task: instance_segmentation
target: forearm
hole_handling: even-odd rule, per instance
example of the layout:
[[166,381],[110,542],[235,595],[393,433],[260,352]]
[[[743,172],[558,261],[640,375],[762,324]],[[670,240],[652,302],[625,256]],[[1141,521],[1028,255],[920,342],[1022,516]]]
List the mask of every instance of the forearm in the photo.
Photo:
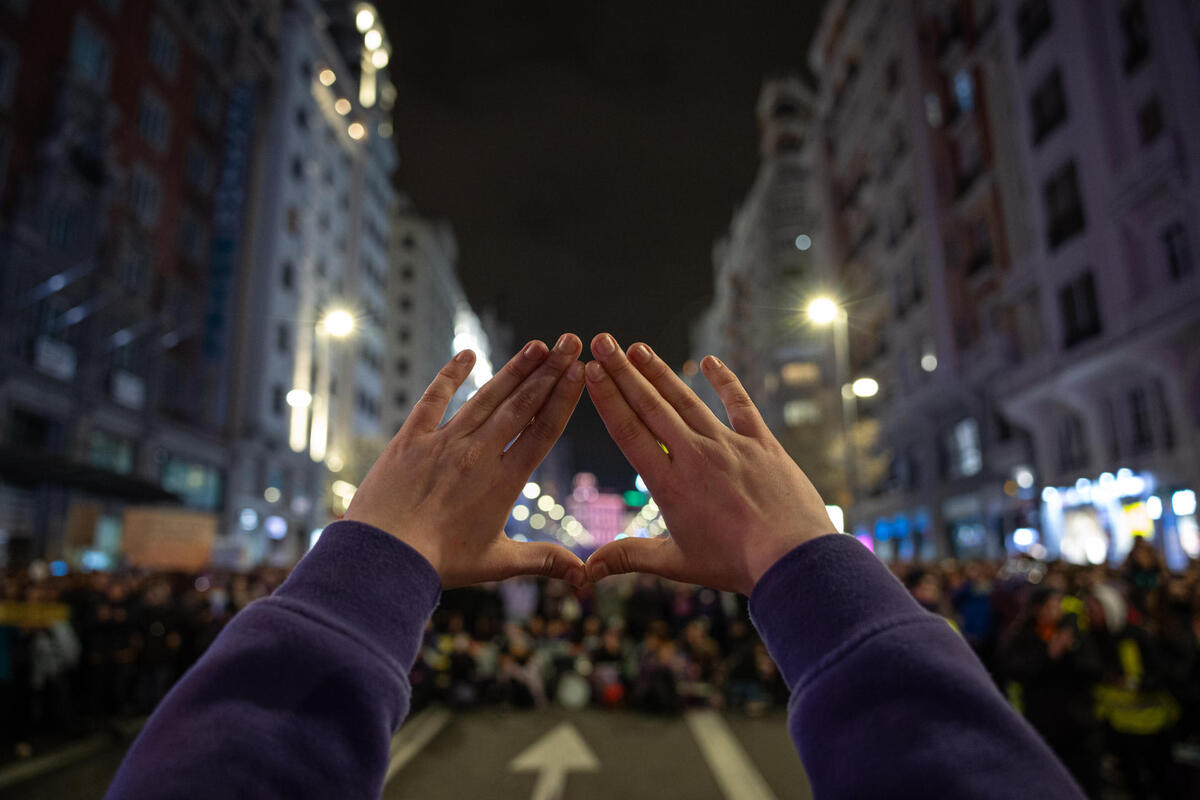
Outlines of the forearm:
[[751,598],[751,614],[792,693],[789,709],[790,729],[818,797],[938,796],[1080,798],[1082,793],[1036,733],[1009,707],[965,642],[940,617],[924,612],[875,557],[850,537],[831,534],[795,548],[762,577]]
[[439,597],[440,585],[432,567],[413,550],[382,531],[354,523],[335,523],[276,593],[241,612],[160,705],[132,747],[109,790],[109,798],[190,796],[200,789],[213,796],[378,798],[386,768],[390,738],[408,711],[410,689],[407,677],[419,649],[422,630]]

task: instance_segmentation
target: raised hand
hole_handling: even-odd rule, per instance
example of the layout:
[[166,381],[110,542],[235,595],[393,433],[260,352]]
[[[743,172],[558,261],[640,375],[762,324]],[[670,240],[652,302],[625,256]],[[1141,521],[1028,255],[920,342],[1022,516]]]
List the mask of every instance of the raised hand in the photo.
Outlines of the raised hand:
[[586,579],[581,559],[561,546],[545,543],[519,543],[506,538],[502,528],[520,491],[562,432],[582,393],[584,366],[577,360],[582,344],[574,334],[563,334],[550,352],[540,340],[528,343],[443,426],[439,426],[450,400],[471,372],[476,356],[463,350],[444,366],[356,491],[344,518],[373,525],[409,544],[431,563],[446,589],[528,573],[560,578],[578,586]]
[[666,578],[749,594],[765,571],[794,546],[835,530],[815,488],[770,432],[737,376],[712,355],[702,360],[703,373],[724,403],[733,430],[718,420],[688,386],[646,344],[636,343],[624,354],[612,336],[604,332],[594,338],[590,346],[596,360],[586,366],[587,389],[612,438],[645,481],[661,510],[671,535],[652,539],[625,538],[602,546],[587,561],[588,580],[598,580],[610,574],[638,571],[657,574]]

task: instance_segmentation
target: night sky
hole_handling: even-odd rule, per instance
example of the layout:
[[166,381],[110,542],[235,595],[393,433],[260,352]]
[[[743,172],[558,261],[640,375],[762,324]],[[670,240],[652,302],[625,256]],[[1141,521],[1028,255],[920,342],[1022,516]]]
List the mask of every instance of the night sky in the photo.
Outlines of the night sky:
[[[756,99],[763,77],[802,70],[821,2],[656,3],[575,1],[431,3],[421,0],[379,4],[395,51],[393,75],[398,87],[396,133],[401,159],[397,183],[426,215],[448,219],[457,231],[460,276],[474,308],[493,307],[515,331],[514,347],[535,336],[551,343],[564,329],[578,333],[585,343],[602,328],[612,331],[623,345],[644,339],[677,369],[688,356],[689,327],[711,298],[711,248],[749,188],[757,166]],[[605,484],[626,483],[630,472],[585,397],[568,429],[579,467],[598,471]]]

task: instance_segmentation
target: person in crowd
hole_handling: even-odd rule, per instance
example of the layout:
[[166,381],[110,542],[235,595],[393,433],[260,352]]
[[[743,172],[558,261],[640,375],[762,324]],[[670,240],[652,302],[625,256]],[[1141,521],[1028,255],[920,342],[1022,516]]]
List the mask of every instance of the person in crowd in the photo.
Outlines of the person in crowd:
[[[383,787],[391,735],[409,711],[409,671],[442,589],[536,573],[578,585],[633,571],[750,596],[750,614],[792,695],[789,726],[818,796],[943,796],[1078,798],[1081,790],[1041,739],[1004,701],[965,642],[945,622],[921,608],[878,560],[851,537],[835,535],[822,499],[770,432],[734,374],[712,356],[701,367],[727,409],[728,427],[643,343],[622,351],[610,334],[592,339],[593,363],[578,363],[579,339],[565,334],[552,350],[532,341],[442,426],[447,403],[474,367],[473,353],[461,352],[445,366],[360,486],[342,522],[332,524],[275,594],[242,610],[153,714],[126,756],[108,792],[111,798],[176,796],[192,792],[263,797],[377,797]],[[666,539],[619,539],[596,550],[586,563],[552,543],[516,543],[503,534],[503,524],[526,480],[560,434],[584,389],[615,441],[651,490],[672,532]],[[874,761],[845,768],[846,753],[870,752]],[[674,656],[663,643],[657,657],[668,664]]]
[[1055,589],[1042,585],[1029,594],[1027,613],[1003,646],[1000,657],[1002,673],[1020,687],[1019,696],[1023,713],[1077,779],[1089,797],[1099,798],[1101,788],[1100,759],[1102,751],[1100,726],[1093,712],[1095,687],[1101,676],[1100,657],[1088,632],[1086,622],[1078,613],[1063,613],[1064,595]]

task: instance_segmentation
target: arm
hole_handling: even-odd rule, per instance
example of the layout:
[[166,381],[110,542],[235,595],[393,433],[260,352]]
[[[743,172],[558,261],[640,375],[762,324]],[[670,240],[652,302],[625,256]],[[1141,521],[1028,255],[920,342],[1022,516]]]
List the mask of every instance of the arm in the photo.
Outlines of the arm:
[[622,352],[610,335],[600,334],[591,345],[597,361],[587,364],[587,388],[611,435],[650,488],[669,526],[669,538],[619,540],[597,550],[586,563],[590,579],[636,570],[749,594],[753,617],[791,691],[790,729],[808,770],[817,797],[941,796],[1079,798],[1083,795],[1035,732],[1010,709],[966,644],[941,617],[925,613],[879,561],[850,537],[834,534],[819,493],[770,432],[735,375],[711,355],[702,361],[703,372],[722,400],[731,425],[723,425],[669,367],[641,342]]
[[333,523],[276,593],[242,610],[154,713],[122,763],[108,794],[109,799],[196,796],[274,798],[376,798],[382,792],[391,735],[407,713],[410,691],[407,677],[419,650],[423,628],[442,589],[531,573],[581,582],[582,562],[566,549],[545,543],[520,544],[507,538],[502,527],[527,478],[560,435],[582,391],[582,365],[575,360],[581,343],[569,333],[551,350],[533,341],[441,426],[449,400],[470,373],[474,360],[469,350],[459,354],[444,367],[359,487],[342,523]]
[[923,610],[875,557],[850,536],[824,536],[797,547],[768,570],[751,594],[751,615],[790,689],[789,728],[818,797],[934,796],[985,798],[1081,798],[1082,793],[1034,730],[1012,710],[965,642],[939,617]]
[[407,714],[410,691],[407,677],[419,648],[422,629],[441,592],[437,573],[417,551],[380,530],[359,523],[341,522],[329,525],[317,545],[273,596],[254,603],[235,617],[193,669],[161,703],[131,747],[108,792],[109,798],[188,797],[201,788],[215,796],[278,797],[379,797],[392,733]]

